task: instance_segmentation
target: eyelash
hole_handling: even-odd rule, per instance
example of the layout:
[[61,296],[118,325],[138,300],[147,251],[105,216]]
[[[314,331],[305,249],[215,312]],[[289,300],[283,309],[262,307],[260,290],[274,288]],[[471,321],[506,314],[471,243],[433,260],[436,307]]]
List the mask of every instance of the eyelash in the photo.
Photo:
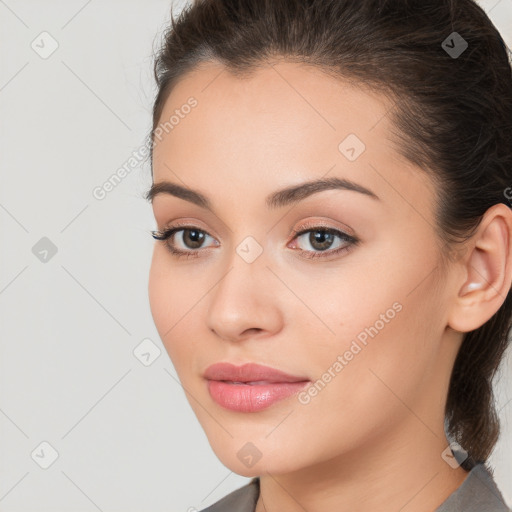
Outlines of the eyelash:
[[[299,249],[297,250],[305,259],[312,259],[328,257],[340,254],[349,250],[359,242],[359,239],[336,229],[319,225],[305,228],[301,227],[292,231],[293,240],[304,234],[317,231],[337,236],[348,243],[348,245],[329,251],[308,251]],[[179,259],[184,257],[188,259],[198,257],[202,249],[183,251],[175,248],[168,241],[175,233],[186,230],[190,230],[197,231],[211,237],[211,235],[205,231],[191,225],[176,225],[161,231],[151,231],[151,234],[155,240],[165,242],[165,246],[173,256]]]

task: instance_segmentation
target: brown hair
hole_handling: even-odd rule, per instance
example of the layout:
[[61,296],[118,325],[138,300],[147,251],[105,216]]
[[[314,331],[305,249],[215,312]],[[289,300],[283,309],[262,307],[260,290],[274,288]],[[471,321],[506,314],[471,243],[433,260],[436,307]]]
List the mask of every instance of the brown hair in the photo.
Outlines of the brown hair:
[[[153,109],[152,144],[166,99],[177,81],[203,61],[218,61],[237,76],[247,75],[266,61],[276,58],[312,65],[332,75],[384,94],[393,100],[394,108],[389,112],[397,151],[414,164],[425,170],[437,186],[436,215],[438,234],[446,249],[444,256],[452,253],[457,244],[471,236],[488,208],[499,202],[507,204],[505,190],[512,182],[512,72],[509,59],[510,51],[486,14],[473,0],[223,0],[200,0],[185,7],[178,17],[171,16],[171,23],[163,35],[163,43],[155,59],[154,72],[158,90]],[[447,434],[470,454],[464,466],[486,460],[497,442],[500,429],[493,396],[492,381],[507,347],[512,311],[512,294],[508,293],[500,309],[480,328],[465,334],[452,371],[445,412]],[[460,54],[461,43],[468,45]]]

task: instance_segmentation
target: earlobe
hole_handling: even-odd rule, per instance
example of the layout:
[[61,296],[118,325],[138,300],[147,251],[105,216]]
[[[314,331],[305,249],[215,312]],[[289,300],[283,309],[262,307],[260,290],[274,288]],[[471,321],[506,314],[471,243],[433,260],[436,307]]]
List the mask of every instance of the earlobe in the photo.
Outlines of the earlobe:
[[500,203],[488,209],[481,221],[476,233],[466,242],[470,248],[464,260],[460,262],[464,267],[464,279],[459,288],[453,304],[448,323],[451,328],[461,332],[467,332],[477,329],[490,319],[499,309],[505,300],[510,290],[512,279],[512,212],[508,206]]

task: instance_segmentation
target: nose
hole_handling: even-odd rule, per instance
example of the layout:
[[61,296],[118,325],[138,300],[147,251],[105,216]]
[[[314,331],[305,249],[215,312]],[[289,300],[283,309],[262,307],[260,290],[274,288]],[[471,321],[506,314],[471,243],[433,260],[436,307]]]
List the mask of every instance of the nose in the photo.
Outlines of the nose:
[[278,332],[282,328],[283,314],[279,304],[279,295],[275,290],[279,285],[278,281],[266,265],[264,258],[248,263],[238,256],[231,260],[232,264],[208,295],[209,301],[207,316],[207,324],[209,329],[216,333],[219,337],[228,341],[240,341],[257,336],[262,337]]

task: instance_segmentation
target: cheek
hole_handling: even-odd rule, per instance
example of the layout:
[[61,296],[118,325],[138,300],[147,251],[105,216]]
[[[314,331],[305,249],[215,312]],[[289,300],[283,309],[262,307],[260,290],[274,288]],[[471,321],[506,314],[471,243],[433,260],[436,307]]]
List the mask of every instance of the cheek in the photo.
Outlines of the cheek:
[[162,335],[161,329],[163,326],[163,321],[166,316],[165,312],[169,309],[169,298],[166,297],[165,291],[168,286],[168,278],[164,271],[163,262],[157,247],[155,246],[153,253],[149,274],[148,285],[148,295],[150,307],[154,322],[159,334]]
[[[176,270],[163,247],[155,246],[149,273],[148,292],[149,303],[154,323],[163,344],[174,366],[179,374],[184,361],[192,361],[196,350],[198,337],[192,326],[199,325],[194,320],[200,313],[200,301],[204,293],[204,284],[193,279],[186,271]],[[189,285],[194,282],[198,283],[195,287]]]
[[294,293],[303,300],[316,315],[317,319],[310,315],[304,315],[303,309],[296,307],[297,315],[294,321],[304,325],[304,318],[311,319],[311,328],[315,322],[320,333],[315,338],[315,348],[330,354],[335,348],[338,352],[348,349],[351,341],[357,338],[363,343],[378,331],[377,338],[390,329],[388,325],[400,322],[406,293],[410,290],[409,282],[414,280],[393,263],[392,254],[387,249],[378,252],[373,249],[361,251],[327,272],[322,269],[312,270],[298,279],[294,275]]
[[180,311],[183,306],[183,300],[180,291],[181,287],[179,275],[172,271],[172,267],[163,251],[161,247],[155,246],[149,274],[148,294],[150,307],[154,323],[162,341],[170,356],[171,356],[171,341],[179,327],[179,318],[184,315]]
[[[308,345],[308,352],[315,354],[315,370],[319,376],[329,369],[337,375],[345,374],[345,378],[360,376],[370,387],[378,379],[368,370],[373,369],[378,376],[382,371],[383,379],[399,387],[406,386],[409,379],[411,386],[422,370],[427,367],[435,356],[436,344],[442,332],[441,318],[442,302],[436,292],[431,273],[435,265],[435,255],[426,248],[419,253],[417,245],[409,241],[410,247],[404,247],[405,243],[392,245],[386,245],[385,250],[372,255],[373,262],[365,262],[363,253],[353,269],[339,273],[333,272],[330,277],[330,286],[309,293],[307,302],[325,324],[331,329],[331,334],[319,324],[326,335],[315,337],[312,346]],[[311,277],[302,282],[302,297],[311,281]],[[343,357],[341,363],[332,368],[339,356]],[[407,259],[402,258],[404,251],[412,256]],[[395,249],[399,244],[401,248],[400,253]],[[339,382],[345,379],[333,379]]]

